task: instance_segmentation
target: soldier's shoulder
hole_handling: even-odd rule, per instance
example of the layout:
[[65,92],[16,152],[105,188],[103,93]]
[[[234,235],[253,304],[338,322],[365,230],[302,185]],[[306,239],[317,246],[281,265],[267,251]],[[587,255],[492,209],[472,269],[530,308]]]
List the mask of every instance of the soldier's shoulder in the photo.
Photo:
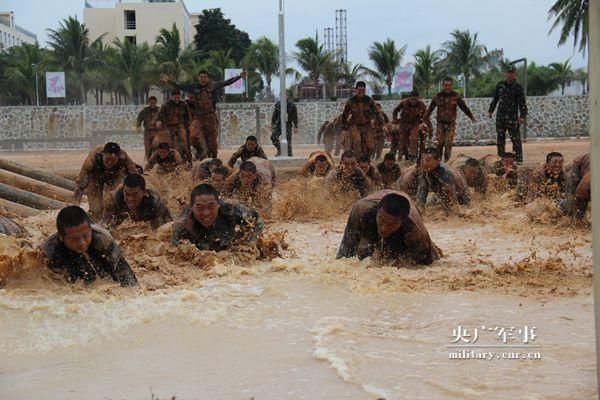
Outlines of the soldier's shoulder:
[[49,258],[53,256],[55,253],[60,242],[58,239],[58,233],[54,233],[45,240],[39,247],[39,249],[43,252],[45,256]]

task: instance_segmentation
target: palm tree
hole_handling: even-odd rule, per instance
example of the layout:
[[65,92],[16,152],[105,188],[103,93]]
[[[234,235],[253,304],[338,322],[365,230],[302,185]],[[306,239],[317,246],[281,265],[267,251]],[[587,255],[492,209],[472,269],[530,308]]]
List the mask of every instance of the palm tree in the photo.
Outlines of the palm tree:
[[564,45],[571,35],[573,35],[574,41],[574,47],[577,47],[579,41],[579,51],[585,55],[589,36],[589,18],[588,14],[589,6],[589,0],[556,0],[548,12],[548,19],[554,18],[553,24],[549,32],[550,33],[562,25],[560,32],[559,45]]
[[388,89],[388,95],[391,95],[391,90],[395,74],[402,61],[407,47],[406,44],[400,48],[396,48],[395,41],[388,38],[385,42],[374,42],[372,46],[369,48],[368,55],[375,65],[375,68],[372,72],[382,81],[384,81]]
[[234,61],[231,57],[232,50],[230,49],[226,51],[222,50],[212,50],[208,52],[209,58],[208,58],[213,67],[214,71],[218,70],[219,72],[220,79],[223,79],[225,69],[234,67]]
[[183,48],[179,32],[175,23],[173,23],[171,30],[164,29],[160,29],[155,45],[152,50],[154,57],[156,61],[157,73],[164,73],[170,76],[177,82],[193,79],[194,71],[199,54],[194,45],[190,44],[185,48]]
[[48,57],[43,48],[37,44],[23,44],[19,46],[12,47],[7,54],[7,65],[4,74],[7,80],[6,84],[9,91],[14,95],[18,95],[24,103],[32,105],[34,104],[39,93],[36,94],[36,75],[38,75],[41,82]]
[[548,66],[553,70],[556,77],[557,81],[561,88],[561,95],[564,95],[565,88],[567,84],[573,80],[573,72],[570,65],[570,58],[563,63],[552,63]]
[[[71,72],[77,81],[79,88],[79,101],[84,104],[86,97],[86,92],[84,80],[84,76],[86,65],[89,61],[89,51],[90,47],[89,32],[85,25],[79,22],[76,17],[69,17],[60,23],[57,30],[48,29],[48,34],[49,38],[48,43],[53,50],[58,66],[62,68],[67,72]],[[99,37],[97,41],[102,40]]]
[[486,64],[486,47],[478,43],[478,34],[471,35],[469,30],[464,31],[456,30],[451,33],[452,40],[446,41],[443,45],[446,65],[450,73],[462,74],[464,78],[464,96],[467,97],[467,92],[469,81],[472,76],[478,76]]
[[301,68],[307,72],[310,80],[319,81],[324,71],[333,61],[333,54],[325,51],[324,44],[320,43],[317,34],[314,39],[309,37],[299,40],[296,44],[298,51],[293,53],[294,58]]
[[582,95],[586,95],[586,88],[588,80],[588,74],[586,70],[582,68],[579,68],[573,72],[573,79],[581,83],[582,87]]
[[273,77],[279,74],[279,50],[277,45],[268,38],[263,36],[254,41],[250,46],[241,64],[248,70],[256,71],[264,77],[267,92],[271,94],[271,86]]
[[113,66],[113,73],[122,73],[122,79],[125,83],[133,103],[138,104],[143,100],[143,96],[148,90],[153,80],[148,67],[148,61],[151,51],[147,43],[138,45],[128,40],[122,41],[118,38],[113,42],[117,50],[117,57]]
[[351,63],[342,63],[342,78],[348,86],[354,86],[356,83],[358,81],[366,75],[366,70],[364,66],[360,63],[353,66],[351,66]]
[[414,67],[414,81],[416,89],[426,95],[432,88],[439,77],[439,70],[438,65],[440,58],[440,51],[432,51],[429,44],[426,48],[418,50],[413,56],[415,60]]

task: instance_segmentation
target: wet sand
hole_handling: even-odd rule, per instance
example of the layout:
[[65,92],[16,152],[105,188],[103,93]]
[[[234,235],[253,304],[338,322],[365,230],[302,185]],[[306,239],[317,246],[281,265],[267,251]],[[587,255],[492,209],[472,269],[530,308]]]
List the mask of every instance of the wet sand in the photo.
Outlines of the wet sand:
[[[588,223],[577,225],[555,213],[545,201],[525,209],[499,194],[473,199],[473,205],[448,218],[433,206],[423,215],[433,241],[444,251],[445,257],[428,267],[382,264],[374,260],[334,260],[351,202],[324,202],[318,194],[319,183],[294,180],[280,184],[274,197],[275,210],[267,225],[281,258],[255,260],[259,250],[244,247],[236,252],[201,252],[189,247],[172,248],[168,243],[169,225],[156,231],[126,223],[115,233],[141,283],[138,289],[126,290],[110,282],[99,282],[89,287],[65,285],[50,278],[31,248],[54,230],[54,212],[22,220],[29,233],[25,239],[0,238],[0,279],[6,282],[0,293],[0,326],[9,328],[0,330],[0,399],[151,399],[151,392],[161,398],[196,399],[454,399],[593,399],[596,395],[591,261],[591,234]],[[454,330],[460,325],[471,329],[481,327],[536,327],[535,348],[484,348],[498,355],[523,351],[541,354],[541,359],[449,359]],[[177,184],[156,176],[147,178],[167,196],[169,205],[175,211],[194,181],[180,173]],[[482,332],[477,344],[503,345],[495,333]],[[581,146],[567,148],[566,155],[583,152]],[[508,344],[523,344],[519,338]]]

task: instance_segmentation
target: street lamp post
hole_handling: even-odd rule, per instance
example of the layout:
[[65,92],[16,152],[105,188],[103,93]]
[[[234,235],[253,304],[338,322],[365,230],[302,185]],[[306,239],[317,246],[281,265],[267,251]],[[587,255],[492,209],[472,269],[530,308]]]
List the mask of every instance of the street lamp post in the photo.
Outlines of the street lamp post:
[[36,64],[32,64],[33,70],[34,68],[35,80],[36,99],[36,103],[38,107],[39,105],[39,96],[38,81],[38,77],[36,69]]
[[284,18],[284,0],[279,0],[279,63],[280,85],[280,125],[281,141],[280,139],[281,156],[288,157],[287,126],[287,110],[286,87],[286,77],[285,70],[286,72],[285,57],[285,41]]

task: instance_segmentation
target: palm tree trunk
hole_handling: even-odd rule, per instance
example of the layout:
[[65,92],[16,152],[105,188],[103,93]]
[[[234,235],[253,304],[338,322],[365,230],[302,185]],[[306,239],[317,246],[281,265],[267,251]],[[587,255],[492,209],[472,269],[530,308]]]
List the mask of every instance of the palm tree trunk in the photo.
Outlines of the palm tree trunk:
[[469,82],[469,77],[465,76],[464,79],[464,98],[467,98],[468,95],[467,90]]
[[565,84],[561,84],[561,95],[564,96],[565,86]]

